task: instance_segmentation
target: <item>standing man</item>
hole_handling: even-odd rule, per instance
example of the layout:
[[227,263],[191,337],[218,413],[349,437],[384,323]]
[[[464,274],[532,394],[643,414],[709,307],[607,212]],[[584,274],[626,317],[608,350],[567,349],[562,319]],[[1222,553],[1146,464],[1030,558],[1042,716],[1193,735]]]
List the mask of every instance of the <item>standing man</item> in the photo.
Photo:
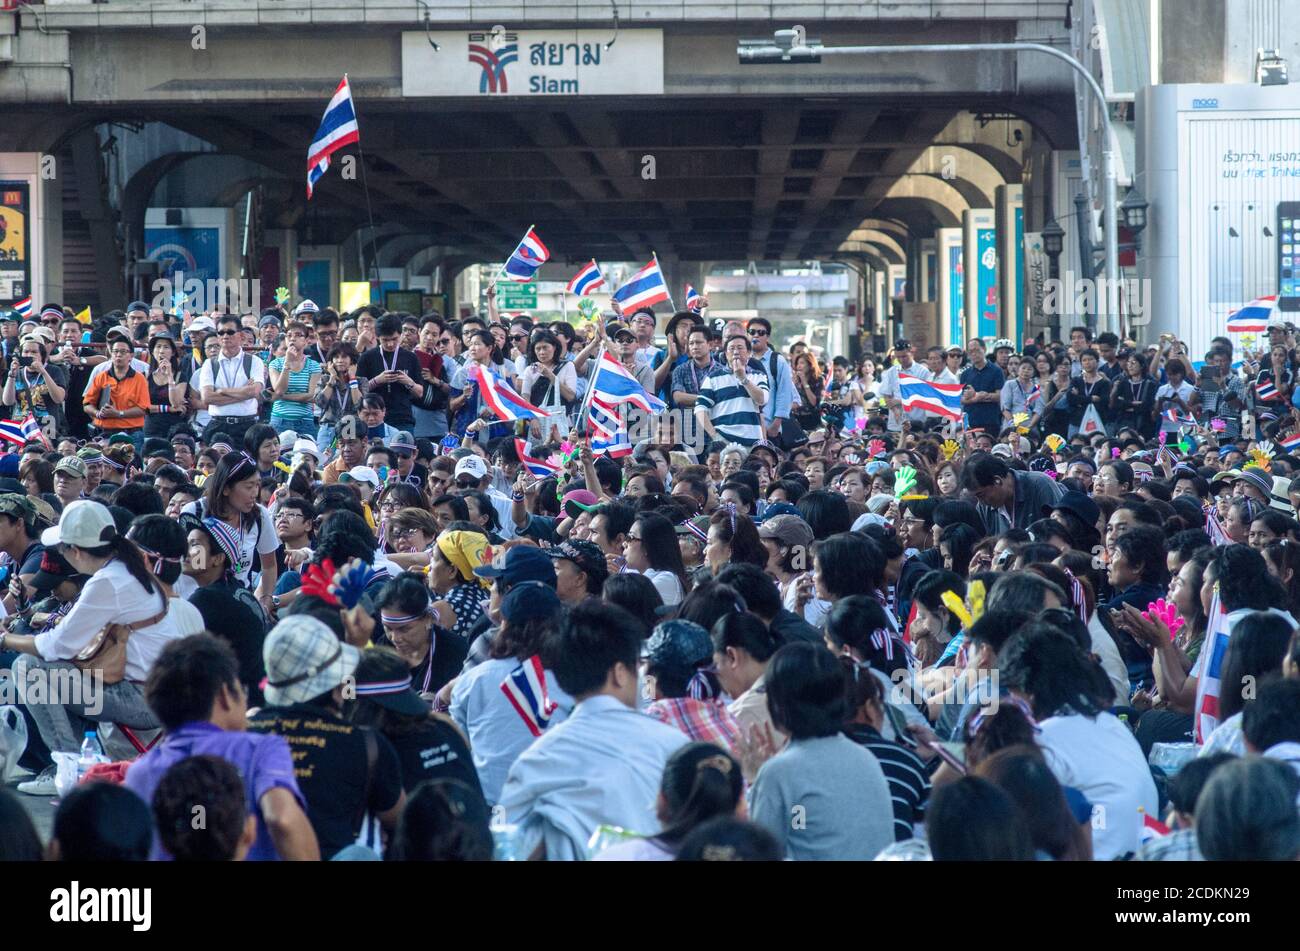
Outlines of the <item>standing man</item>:
[[217,334],[220,348],[216,358],[205,361],[199,372],[199,388],[211,418],[203,435],[208,441],[214,431],[223,432],[239,444],[248,428],[258,421],[259,396],[266,384],[266,366],[258,357],[242,352],[240,320],[232,315],[223,315],[219,320]]
[[691,330],[687,343],[688,360],[680,364],[672,373],[671,393],[673,404],[682,409],[694,407],[701,391],[701,385],[714,367],[709,342],[710,333],[704,326],[698,326]]
[[144,418],[151,406],[147,378],[132,367],[133,349],[127,341],[119,338],[113,341],[109,351],[110,359],[109,370],[92,378],[83,400],[85,411],[99,429],[110,435],[121,432],[129,435],[138,455],[142,451]]
[[769,399],[767,373],[750,368],[750,343],[745,335],[737,334],[727,339],[724,352],[727,365],[714,367],[703,382],[695,406],[695,417],[711,438],[751,446],[763,438],[761,409]]
[[781,436],[783,421],[789,419],[794,395],[793,375],[787,359],[770,346],[772,327],[771,322],[765,318],[755,317],[748,322],[746,329],[752,352],[752,358],[760,363],[768,377],[769,399],[763,407],[762,419],[766,438],[779,444]]
[[1099,372],[1113,384],[1124,377],[1123,361],[1119,358],[1119,338],[1114,332],[1103,332],[1096,337],[1096,349],[1101,359]]
[[386,421],[397,429],[413,430],[416,424],[411,401],[420,399],[424,395],[420,362],[413,352],[398,347],[403,324],[395,314],[385,314],[375,322],[379,346],[361,353],[357,368],[358,376],[369,380],[368,391],[383,397],[387,413]]
[[904,415],[916,426],[924,423],[927,413],[922,407],[903,412],[899,374],[905,374],[927,382],[931,379],[930,369],[915,362],[913,358],[913,350],[909,340],[904,338],[896,341],[894,349],[895,362],[884,373],[877,388],[877,395],[886,399],[888,411],[887,427],[890,431],[897,432],[902,430]]
[[307,349],[308,356],[324,366],[327,361],[328,356],[338,338],[339,330],[339,318],[337,312],[328,307],[313,314],[302,310],[301,307],[295,311],[295,318],[304,321],[310,316],[315,330],[316,340]]
[[966,348],[971,363],[962,373],[959,382],[965,387],[961,398],[968,420],[968,427],[974,429],[979,428],[995,438],[1000,431],[1000,413],[1001,391],[1005,383],[1005,377],[1001,369],[987,361],[987,355],[984,341],[977,337],[969,341]]

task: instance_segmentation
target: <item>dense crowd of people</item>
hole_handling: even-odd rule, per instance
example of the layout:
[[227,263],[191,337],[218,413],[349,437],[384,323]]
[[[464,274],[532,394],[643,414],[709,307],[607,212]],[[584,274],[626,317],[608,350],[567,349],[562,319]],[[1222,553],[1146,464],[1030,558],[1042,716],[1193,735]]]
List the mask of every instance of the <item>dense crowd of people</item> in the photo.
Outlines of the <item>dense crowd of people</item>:
[[[490,294],[486,314],[454,320],[365,308],[343,315],[308,301],[255,314],[167,314],[140,301],[88,327],[54,304],[32,321],[0,320],[7,454],[0,455],[0,661],[18,697],[0,721],[0,824],[0,857],[13,859],[638,860],[1261,860],[1300,856],[1300,401],[1296,328],[1274,319],[1263,342],[1217,338],[1202,362],[1168,336],[1149,346],[1078,326],[1065,341],[982,341],[915,349],[905,340],[855,361],[796,342],[780,351],[769,320],[646,311],[574,324],[499,313]],[[652,414],[621,406],[622,442],[592,426],[598,374],[610,360]],[[61,795],[49,843],[40,841],[20,801]],[[960,414],[914,398],[927,382],[960,386]],[[503,419],[503,392],[540,411]],[[85,762],[87,737],[104,745],[107,762]]]

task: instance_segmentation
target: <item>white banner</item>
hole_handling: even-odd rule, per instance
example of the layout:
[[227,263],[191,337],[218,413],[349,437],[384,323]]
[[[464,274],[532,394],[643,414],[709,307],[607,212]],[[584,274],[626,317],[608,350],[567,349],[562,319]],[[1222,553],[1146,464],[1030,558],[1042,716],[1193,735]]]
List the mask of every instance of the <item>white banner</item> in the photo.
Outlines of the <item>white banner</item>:
[[[663,35],[660,29],[621,30],[613,47],[605,48],[612,34],[609,30],[527,30],[412,32],[402,34],[402,81],[404,97],[479,97],[518,96],[663,95]],[[429,42],[430,36],[440,49],[435,50]]]
[[[1050,272],[1050,260],[1044,250],[1040,232],[1025,232],[1024,237],[1024,280],[1025,308],[1027,315],[1026,338],[1030,338],[1041,330],[1049,330],[1048,339],[1055,329],[1053,321],[1045,316],[1043,312],[1045,285]],[[1024,341],[1019,342],[1023,347]]]

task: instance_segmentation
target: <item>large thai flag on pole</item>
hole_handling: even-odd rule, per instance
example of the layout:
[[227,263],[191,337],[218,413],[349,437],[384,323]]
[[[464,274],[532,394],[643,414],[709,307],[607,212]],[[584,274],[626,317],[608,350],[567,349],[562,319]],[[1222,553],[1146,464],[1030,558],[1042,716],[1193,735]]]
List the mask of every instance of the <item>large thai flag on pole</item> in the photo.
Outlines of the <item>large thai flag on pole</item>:
[[963,388],[961,384],[948,384],[929,382],[907,374],[900,373],[898,377],[901,402],[905,411],[920,408],[959,422],[962,418],[961,396]]
[[549,259],[549,251],[537,235],[534,229],[531,225],[524,237],[505,264],[503,270],[506,279],[515,282],[526,282],[532,279],[537,269]]
[[561,470],[561,466],[554,462],[531,456],[528,451],[528,445],[524,440],[516,438],[514,441],[517,455],[522,465],[532,474],[541,478],[545,478],[558,475]]
[[656,303],[672,300],[656,257],[654,259],[637,272],[614,293],[613,299],[618,302],[622,311],[627,312],[640,308],[652,307]]
[[14,303],[13,308],[18,315],[25,319],[29,317],[31,313],[33,305],[31,296],[30,295]]
[[627,431],[620,431],[609,439],[604,438],[599,435],[593,435],[590,441],[591,448],[594,455],[607,455],[612,458],[619,458],[629,455],[633,452],[633,448],[629,441]]
[[1227,330],[1234,333],[1247,332],[1261,332],[1266,331],[1268,320],[1272,317],[1277,305],[1276,295],[1255,299],[1241,308],[1228,314]]
[[1208,625],[1201,650],[1205,658],[1204,667],[1198,681],[1194,714],[1196,743],[1202,745],[1219,723],[1219,699],[1224,661],[1230,638],[1230,626],[1216,586],[1209,614]]
[[336,151],[350,144],[359,143],[359,129],[346,73],[326,108],[319,127],[309,147],[307,158],[307,198],[311,199],[315,183],[322,177],[329,168],[331,155]]
[[467,376],[479,386],[482,400],[498,418],[504,421],[547,418],[549,414],[528,402],[512,388],[508,382],[477,364],[471,364],[467,371]]
[[579,296],[588,296],[599,287],[603,287],[605,283],[597,263],[593,259],[570,280],[566,288],[567,292]]
[[533,735],[541,736],[558,707],[557,703],[550,699],[546,686],[545,672],[538,655],[533,655],[513,670],[501,684],[501,689]]

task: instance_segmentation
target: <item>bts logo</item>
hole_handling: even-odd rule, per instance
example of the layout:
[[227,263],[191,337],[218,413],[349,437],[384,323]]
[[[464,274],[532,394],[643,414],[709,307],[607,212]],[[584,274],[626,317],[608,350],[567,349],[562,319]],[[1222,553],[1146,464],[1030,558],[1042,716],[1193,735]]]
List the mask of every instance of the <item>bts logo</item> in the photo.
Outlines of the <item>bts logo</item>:
[[[481,67],[480,86],[480,94],[504,94],[508,92],[508,82],[505,67],[518,60],[517,33],[469,33],[468,59]],[[489,44],[497,45],[497,49],[493,50]],[[505,44],[498,45],[503,39]]]

